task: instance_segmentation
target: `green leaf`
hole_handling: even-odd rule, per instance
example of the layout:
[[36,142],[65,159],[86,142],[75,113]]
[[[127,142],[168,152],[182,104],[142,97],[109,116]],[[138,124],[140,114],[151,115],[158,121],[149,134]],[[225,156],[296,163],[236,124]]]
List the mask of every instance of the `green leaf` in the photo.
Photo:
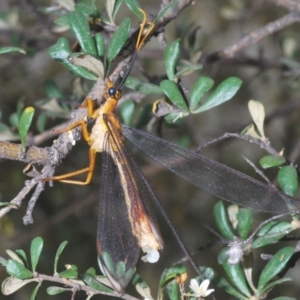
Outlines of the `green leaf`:
[[26,51],[21,48],[17,47],[3,47],[1,48],[0,49],[0,55],[3,54],[13,52],[18,52],[24,54],[26,54]]
[[72,291],[72,288],[65,288],[53,286],[52,287],[48,287],[47,290],[46,290],[49,295],[55,295],[60,294],[65,292],[69,292]]
[[27,269],[24,265],[14,260],[10,259],[7,261],[6,268],[6,272],[10,275],[16,278],[21,279],[28,279],[33,277],[33,273]]
[[83,67],[74,65],[69,61],[69,57],[72,53],[67,39],[63,37],[62,37],[58,39],[57,43],[49,48],[48,51],[49,55],[55,60],[61,63],[62,64],[71,71],[77,75],[84,78],[92,80],[96,80],[99,78],[98,77],[94,75],[86,69]]
[[240,237],[244,240],[248,239],[248,235],[253,223],[253,212],[251,209],[243,208],[239,208],[237,215],[238,223],[238,230]]
[[214,81],[210,78],[209,77],[201,76],[197,81],[194,86],[191,92],[190,97],[190,110],[193,111],[195,110],[204,95],[213,87],[214,83]]
[[34,114],[35,111],[33,107],[27,107],[23,112],[20,119],[19,128],[19,132],[20,138],[22,145],[23,150],[25,153],[26,145],[26,140],[29,129],[31,125]]
[[163,80],[160,84],[160,86],[168,98],[178,107],[187,112],[189,112],[189,110],[184,98],[181,93],[178,87],[175,82],[168,80]]
[[130,125],[130,124],[132,120],[135,108],[135,103],[132,101],[125,101],[121,106],[121,110],[120,108],[121,113],[121,117],[125,125]]
[[125,0],[125,2],[129,9],[141,20],[143,20],[143,15],[141,11],[140,12],[139,7],[141,10],[141,6],[138,0]]
[[64,14],[66,15],[62,15],[58,17],[54,20],[54,23],[60,26],[67,27],[69,27],[69,18],[68,14]]
[[43,247],[43,240],[41,237],[37,237],[32,240],[31,245],[30,252],[31,250],[31,257],[32,269],[34,273],[36,271],[36,267],[40,257]]
[[88,285],[94,289],[108,293],[112,293],[113,291],[113,290],[107,287],[101,283],[93,277],[87,274],[84,274],[80,276],[83,281]]
[[243,300],[249,300],[249,297],[247,297],[242,294],[238,291],[223,278],[219,276],[216,276],[213,280],[212,278],[213,283],[217,285],[217,287],[225,290],[225,292],[231,295],[232,295],[238,299]]
[[277,242],[279,240],[284,236],[288,234],[295,229],[293,227],[290,223],[286,222],[278,222],[274,221],[265,225],[258,233],[259,237],[255,239],[251,245],[253,249]]
[[113,36],[108,47],[108,51],[107,58],[109,62],[110,63],[111,63],[113,59],[117,56],[120,51],[124,46],[129,36],[131,22],[131,18],[125,18],[122,22]]
[[235,286],[238,289],[245,295],[250,298],[251,294],[245,279],[245,276],[240,264],[230,265],[225,261],[223,264],[223,267],[226,273],[229,277],[231,281]]
[[168,298],[171,300],[179,300],[180,298],[179,290],[177,282],[174,280],[173,280],[167,284],[166,287],[167,295],[168,293]]
[[185,266],[181,264],[177,264],[170,268],[164,270],[162,274],[161,275],[159,286],[160,287],[164,286],[166,283],[174,278],[179,275],[181,275],[184,273],[186,273],[186,268]]
[[281,156],[265,155],[267,156],[262,157],[259,162],[260,166],[265,169],[269,168],[274,167],[280,166],[286,162],[285,158]]
[[60,277],[70,279],[77,279],[78,277],[78,271],[77,266],[73,265],[69,265],[66,270],[63,271],[57,274],[60,276]]
[[174,78],[176,65],[179,57],[180,51],[180,39],[176,39],[173,43],[169,44],[165,49],[164,53],[164,57],[166,70],[167,75],[169,80],[173,81]]
[[113,14],[113,20],[115,19],[116,15],[119,10],[119,7],[120,9],[122,2],[123,4],[123,0],[116,0],[115,2]]
[[42,283],[40,282],[35,288],[32,293],[31,298],[30,296],[30,300],[36,300],[36,296],[39,289]]
[[63,96],[63,94],[61,90],[56,83],[52,80],[47,80],[46,82],[45,80],[44,87],[45,91],[48,98],[62,98]]
[[57,272],[57,265],[59,258],[67,244],[68,244],[68,241],[65,241],[61,243],[57,251],[55,256],[54,267],[54,274],[58,273]]
[[168,13],[168,12],[178,5],[178,2],[177,1],[173,1],[171,2],[167,5],[159,12],[157,16],[153,22],[154,23],[155,23]]
[[190,66],[185,68],[178,72],[174,75],[174,78],[178,78],[182,76],[187,75],[192,73],[196,70],[202,69],[204,67],[201,65],[193,65],[195,66]]
[[91,267],[84,273],[90,276],[95,277],[96,275],[96,269],[92,267]]
[[273,257],[267,264],[263,270],[260,276],[258,286],[258,292],[261,294],[263,290],[267,283],[283,270],[289,260],[294,253],[294,248],[290,247],[285,247],[277,252]]
[[235,236],[231,226],[231,224],[229,221],[227,212],[223,203],[221,200],[215,204],[214,207],[213,211],[216,221],[217,226],[222,235],[226,238],[230,240],[233,240],[234,236]]
[[[29,267],[27,256],[24,250],[20,249],[18,249],[15,251],[15,255],[16,253],[17,255],[21,260],[24,266],[25,265],[27,267]],[[18,259],[17,260],[18,262]]]
[[144,82],[134,77],[130,76],[129,75],[125,82],[125,86],[129,88],[133,89],[145,94],[162,94],[163,92],[163,91],[159,86],[146,82]]
[[13,251],[8,249],[7,251],[6,249],[6,252],[9,256],[10,257],[14,260],[19,262],[21,264],[25,265],[25,263],[22,257],[17,253]]
[[98,17],[99,13],[96,6],[95,5],[95,1],[92,1],[92,3],[86,3],[82,2],[78,3],[75,4],[75,10],[80,12],[87,17],[94,17],[92,18]]
[[284,283],[284,282],[293,281],[292,278],[288,277],[286,277],[276,280],[273,281],[267,285],[265,287],[262,292],[264,294],[268,291],[272,289],[273,289],[274,286]]
[[91,35],[89,26],[88,21],[86,17],[81,11],[77,10],[76,10],[69,14],[69,24],[84,53],[96,56],[97,55],[97,51],[96,49],[94,40]]
[[239,78],[235,77],[230,77],[222,82],[206,100],[197,110],[193,111],[193,113],[199,113],[205,111],[221,104],[231,99],[236,93],[239,89],[242,83],[242,82]]
[[104,56],[105,50],[105,42],[103,37],[100,33],[96,33],[95,36],[94,35],[97,51],[97,53],[100,58]]
[[36,124],[37,129],[40,133],[44,131],[45,129],[46,124],[48,116],[48,114],[46,113],[42,113],[40,114],[39,114]]
[[281,189],[284,193],[290,196],[295,196],[297,192],[298,186],[298,181],[297,172],[294,166],[284,166],[279,170],[278,175],[278,182]]

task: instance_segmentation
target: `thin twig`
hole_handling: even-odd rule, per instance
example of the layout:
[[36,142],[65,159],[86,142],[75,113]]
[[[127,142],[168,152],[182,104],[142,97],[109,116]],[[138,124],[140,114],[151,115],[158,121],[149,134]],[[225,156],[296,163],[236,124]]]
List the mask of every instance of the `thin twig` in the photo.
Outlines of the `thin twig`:
[[202,59],[202,63],[213,62],[218,60],[223,59],[233,58],[236,54],[238,52],[247,47],[251,45],[256,44],[265,38],[274,33],[281,30],[286,27],[300,21],[300,13],[295,12],[291,12],[281,18],[280,18],[275,21],[268,23],[268,24],[253,31],[243,37],[236,42],[220,51],[207,55],[203,55]]

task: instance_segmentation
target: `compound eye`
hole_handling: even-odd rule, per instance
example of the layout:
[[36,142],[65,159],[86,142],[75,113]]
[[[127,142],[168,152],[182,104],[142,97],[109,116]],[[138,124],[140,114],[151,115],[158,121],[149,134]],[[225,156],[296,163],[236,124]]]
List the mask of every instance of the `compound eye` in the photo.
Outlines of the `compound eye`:
[[115,96],[117,90],[115,89],[117,88],[112,87],[108,89],[108,92],[109,96],[113,97],[114,96]]

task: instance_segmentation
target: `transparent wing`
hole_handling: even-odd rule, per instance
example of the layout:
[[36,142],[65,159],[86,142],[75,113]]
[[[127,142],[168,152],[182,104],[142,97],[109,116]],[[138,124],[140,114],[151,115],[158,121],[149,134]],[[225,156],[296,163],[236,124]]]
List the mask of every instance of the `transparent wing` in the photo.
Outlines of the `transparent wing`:
[[276,213],[281,213],[293,210],[299,209],[300,205],[300,201],[292,197],[286,195],[274,188],[233,169],[226,166],[195,152],[187,150],[165,140],[139,130],[122,125],[122,132],[125,137],[137,147],[169,170],[200,188],[222,199],[247,207],[262,211]]

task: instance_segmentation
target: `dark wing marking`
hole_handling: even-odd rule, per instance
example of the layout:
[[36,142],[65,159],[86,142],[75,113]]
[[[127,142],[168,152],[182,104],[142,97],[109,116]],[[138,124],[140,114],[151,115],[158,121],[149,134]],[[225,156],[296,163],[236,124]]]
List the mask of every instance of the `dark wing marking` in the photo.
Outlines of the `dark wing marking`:
[[[148,206],[141,202],[150,195],[137,167],[123,144],[123,138],[120,131],[114,127],[114,122],[110,122],[110,114],[103,116],[108,129],[104,144],[104,151],[102,157],[102,172],[100,190],[97,243],[99,258],[103,270],[115,288],[119,293],[123,293],[134,273],[136,264],[139,257],[140,249],[139,241],[137,237],[138,233],[134,234],[132,226],[133,221],[139,222],[140,208],[142,206],[147,217],[158,232],[155,218]],[[129,216],[126,198],[130,200],[130,214]],[[119,174],[121,169],[123,174]]]

